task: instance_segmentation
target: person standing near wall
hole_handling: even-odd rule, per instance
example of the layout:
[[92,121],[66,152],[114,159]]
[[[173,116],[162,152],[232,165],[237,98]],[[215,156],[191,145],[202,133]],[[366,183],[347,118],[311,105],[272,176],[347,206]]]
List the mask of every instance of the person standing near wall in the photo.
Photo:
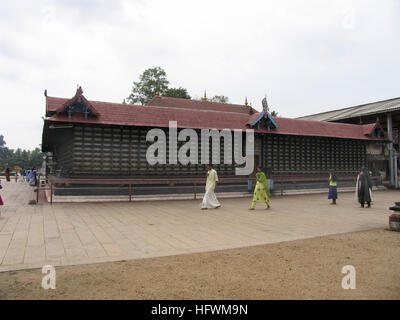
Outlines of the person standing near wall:
[[363,167],[358,177],[357,182],[357,187],[356,187],[358,198],[358,202],[360,203],[360,207],[364,208],[365,203],[367,203],[369,209],[371,206],[371,201],[370,188],[372,188],[372,184],[367,169]]
[[328,199],[332,199],[332,200],[331,204],[334,205],[336,204],[336,201],[338,197],[337,194],[337,179],[336,174],[332,171],[331,170],[329,177],[329,190]]

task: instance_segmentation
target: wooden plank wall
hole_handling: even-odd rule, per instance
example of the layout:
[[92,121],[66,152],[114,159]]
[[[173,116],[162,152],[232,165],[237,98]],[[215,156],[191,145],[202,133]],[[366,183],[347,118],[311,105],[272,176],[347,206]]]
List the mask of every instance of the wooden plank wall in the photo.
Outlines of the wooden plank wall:
[[263,136],[263,166],[270,168],[273,174],[320,174],[327,173],[331,168],[339,173],[351,173],[358,172],[362,166],[366,165],[366,145],[364,141],[359,140],[317,137],[276,135],[269,134]]
[[52,143],[54,147],[53,152],[56,168],[61,174],[66,176],[70,174],[72,170],[73,162],[73,152],[74,144],[73,135],[71,131],[72,130],[58,129],[58,131],[53,131]]
[[[57,141],[54,152],[57,168],[63,175],[98,176],[136,176],[140,175],[153,176],[167,175],[186,176],[204,175],[207,166],[201,164],[181,165],[159,164],[152,166],[147,163],[146,156],[146,151],[150,143],[146,142],[146,134],[150,128],[139,127],[103,126],[86,124],[80,125],[75,124],[71,136],[65,135],[53,141]],[[331,168],[341,173],[355,173],[366,164],[366,145],[364,141],[345,139],[267,134],[262,136],[263,167],[271,169],[272,174],[326,174]],[[220,175],[235,175],[235,164],[222,164],[214,166]],[[201,135],[198,131],[199,146],[198,150],[199,164],[201,157]],[[221,163],[224,158],[224,142],[221,138]],[[168,147],[168,128],[166,133],[167,149]],[[178,150],[181,145],[186,142],[178,142]],[[210,142],[210,158],[212,153],[212,148]]]
[[[149,176],[170,175],[203,175],[206,169],[205,165],[197,164],[183,165],[179,163],[175,165],[169,165],[168,151],[167,154],[167,164],[157,164],[152,166],[147,163],[146,156],[147,147],[152,143],[146,142],[146,134],[150,128],[82,125],[74,125],[73,152],[73,164],[71,170],[71,174],[76,175],[90,176],[94,175],[117,176],[126,176],[145,175]],[[234,174],[234,165],[216,165],[215,168],[221,174]],[[200,133],[198,133],[199,140],[198,155],[200,164],[201,148]],[[223,151],[224,142],[221,138],[221,162],[224,156]],[[167,149],[169,146],[169,137],[167,128],[166,135]],[[178,142],[178,150],[181,145],[186,142]],[[210,156],[211,154],[211,142],[210,144]],[[59,157],[57,162],[61,163]]]

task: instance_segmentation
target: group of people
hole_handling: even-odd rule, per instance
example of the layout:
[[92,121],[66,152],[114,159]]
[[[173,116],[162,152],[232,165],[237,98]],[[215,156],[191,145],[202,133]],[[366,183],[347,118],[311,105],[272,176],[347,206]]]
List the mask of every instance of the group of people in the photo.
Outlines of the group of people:
[[[356,188],[356,196],[360,205],[363,209],[366,203],[370,209],[372,200],[372,182],[366,167],[363,167],[359,173],[357,177]],[[337,192],[337,178],[335,172],[330,172],[329,179],[329,190],[328,199],[332,200],[331,204],[335,205],[338,197]]]
[[[258,166],[256,176],[256,183],[253,194],[253,199],[249,210],[254,210],[257,202],[262,202],[266,204],[266,209],[271,209],[270,198],[270,189],[268,180],[261,167]],[[372,183],[367,168],[363,167],[358,175],[356,185],[356,196],[361,207],[364,208],[365,204],[370,208],[372,200]],[[216,196],[215,192],[218,180],[217,172],[213,169],[212,165],[208,165],[207,177],[205,190],[206,190],[203,200],[201,209],[204,210],[213,208],[218,209],[221,205]],[[334,171],[329,173],[329,190],[328,199],[332,200],[331,204],[335,205],[338,197],[337,190],[337,177]]]
[[[201,209],[204,210],[213,208],[217,209],[222,206],[217,199],[215,192],[218,180],[218,176],[216,170],[211,166],[213,165],[208,165],[208,169],[205,190],[206,191],[204,196]],[[256,183],[254,191],[253,198],[251,206],[248,210],[254,210],[257,202],[263,202],[267,205],[266,209],[270,209],[270,190],[268,181],[266,176],[261,167],[258,166],[256,176]]]
[[[270,198],[270,189],[267,177],[260,166],[259,168],[258,166],[256,176],[256,183],[253,194],[253,199],[249,210],[254,210],[257,202],[262,202],[266,204],[266,209],[271,209]],[[214,208],[215,209],[222,207],[216,196],[215,192],[218,181],[218,175],[212,165],[208,165],[208,169],[206,181],[205,192],[201,208],[203,210]],[[364,207],[366,203],[369,209],[371,207],[372,195],[372,183],[367,169],[363,167],[358,175],[356,185],[356,195],[361,207]],[[338,197],[337,192],[337,177],[334,172],[330,172],[329,177],[329,190],[328,199],[332,200],[331,204],[335,205]],[[32,186],[37,186],[37,173],[35,168],[26,171],[21,168],[20,175],[20,181],[25,181],[25,172],[26,174],[26,181]],[[6,180],[10,182],[10,170],[8,167],[5,172]],[[0,206],[3,205],[3,201],[0,195]],[[18,178],[18,174],[16,171],[15,176],[16,182]],[[2,188],[0,180],[0,189]]]
[[26,182],[29,183],[30,186],[36,186],[38,182],[37,173],[36,168],[32,168],[26,172]]
[[[36,186],[38,182],[36,167],[31,169],[27,170],[22,169],[18,170],[16,170],[14,175],[15,179],[15,182],[19,181],[21,182],[25,182],[26,181],[31,186]],[[7,182],[11,182],[11,172],[9,168],[8,167],[5,171],[5,177]],[[4,204],[3,200],[0,193],[0,217],[1,215],[1,208]],[[0,181],[0,190],[2,189],[1,180]]]
[[[15,182],[25,182],[25,181],[31,185],[32,186],[36,186],[37,184],[37,173],[36,168],[34,168],[26,170],[22,168],[18,170],[15,170],[14,176],[15,180]],[[5,171],[5,177],[7,182],[11,182],[11,172],[9,167]]]

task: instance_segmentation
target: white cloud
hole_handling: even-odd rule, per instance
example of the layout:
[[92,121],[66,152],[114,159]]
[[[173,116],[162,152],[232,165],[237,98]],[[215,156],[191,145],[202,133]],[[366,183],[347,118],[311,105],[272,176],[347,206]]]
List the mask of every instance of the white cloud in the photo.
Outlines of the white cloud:
[[73,96],[77,84],[81,84],[88,99],[120,102],[129,95],[132,84],[147,67],[160,66],[165,69],[172,86],[183,86],[194,96],[202,96],[206,88],[208,96],[223,94],[229,97],[232,103],[243,103],[245,95],[259,109],[262,97],[267,93],[270,105],[284,116],[292,117],[398,96],[398,75],[400,71],[400,6],[398,1],[356,0],[322,1],[318,0],[280,1],[127,1],[61,1],[40,0],[36,1],[4,1],[0,15],[0,83],[2,90],[2,114],[8,117],[0,117],[0,130],[10,147],[32,148],[40,143],[44,104],[43,89],[47,89],[49,95],[67,97]]

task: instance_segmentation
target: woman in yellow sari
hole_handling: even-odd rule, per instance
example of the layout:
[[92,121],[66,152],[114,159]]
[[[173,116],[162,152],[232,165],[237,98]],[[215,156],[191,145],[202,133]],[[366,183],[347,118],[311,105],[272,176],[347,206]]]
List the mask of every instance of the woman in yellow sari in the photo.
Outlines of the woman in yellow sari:
[[268,209],[271,207],[269,198],[270,196],[270,191],[268,181],[261,167],[258,167],[257,170],[256,178],[257,180],[254,192],[252,204],[249,210],[254,210],[256,205],[256,202],[262,202],[266,203],[267,207],[266,209]]

